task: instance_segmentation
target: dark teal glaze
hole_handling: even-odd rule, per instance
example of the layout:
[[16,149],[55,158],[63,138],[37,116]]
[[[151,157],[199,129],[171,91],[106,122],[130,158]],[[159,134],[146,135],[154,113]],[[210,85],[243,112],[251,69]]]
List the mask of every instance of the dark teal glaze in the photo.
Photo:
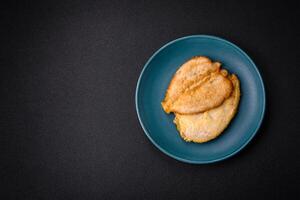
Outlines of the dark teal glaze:
[[[147,136],[156,147],[166,154],[176,159],[184,162],[197,164],[210,163],[222,160],[232,156],[241,150],[254,136],[261,125],[265,109],[265,92],[262,79],[253,61],[237,46],[223,39],[217,37],[204,35],[195,35],[177,39],[165,45],[156,52],[148,61],[145,65],[142,71],[137,84],[135,101],[138,117],[142,127]],[[167,115],[162,109],[160,102],[164,99],[165,92],[172,77],[181,64],[196,55],[202,55],[207,56],[215,61],[220,61],[223,67],[231,73],[237,74],[241,83],[241,98],[238,112],[227,129],[217,138],[209,142],[201,144],[189,143],[182,140],[173,122],[174,114]]]

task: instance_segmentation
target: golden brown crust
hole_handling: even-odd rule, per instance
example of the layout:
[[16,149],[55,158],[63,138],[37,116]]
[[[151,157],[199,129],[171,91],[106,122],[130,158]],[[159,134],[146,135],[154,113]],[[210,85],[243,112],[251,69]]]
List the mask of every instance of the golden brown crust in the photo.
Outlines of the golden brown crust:
[[178,98],[172,105],[171,111],[182,114],[194,114],[208,110],[216,107],[220,105],[231,95],[232,89],[232,82],[225,76],[220,72],[211,74],[203,83],[193,88],[190,88],[181,95]]
[[193,86],[199,84],[207,79],[207,76],[214,72],[219,72],[221,63],[217,62],[212,62],[209,58],[202,56],[197,56],[192,58],[183,64],[177,71],[173,77],[166,92],[165,99],[161,102],[162,106],[166,113],[172,112],[172,104],[177,100],[180,95]]
[[181,137],[186,141],[190,142],[191,141],[198,143],[201,143],[209,141],[215,138],[221,134],[229,124],[232,119],[236,114],[240,98],[240,84],[238,79],[236,75],[231,75],[230,78],[233,84],[234,89],[232,95],[227,99],[226,99],[222,105],[216,108],[206,111],[206,112],[193,115],[184,115],[175,113],[175,117],[174,122],[176,125]]

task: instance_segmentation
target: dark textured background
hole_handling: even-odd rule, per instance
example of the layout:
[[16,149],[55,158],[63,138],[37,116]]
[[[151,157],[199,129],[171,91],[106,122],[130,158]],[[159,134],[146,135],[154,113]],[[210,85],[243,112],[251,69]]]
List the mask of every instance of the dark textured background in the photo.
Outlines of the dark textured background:
[[[1,89],[0,126],[0,195],[5,199],[197,199],[251,199],[256,198],[285,199],[293,195],[299,196],[299,145],[300,134],[299,117],[299,67],[299,9],[286,1],[280,3],[264,4],[252,1],[241,4],[225,1],[221,3],[209,1],[180,2],[170,1],[159,2],[145,1],[85,1],[13,2],[1,5],[1,34],[0,85]],[[162,45],[174,39],[191,34],[212,34],[232,41],[246,51],[259,67],[265,83],[267,95],[267,107],[265,119],[257,136],[242,152],[226,161],[207,165],[190,165],[171,159],[156,149],[145,136],[138,122],[135,110],[134,96],[137,79],[145,62]]]

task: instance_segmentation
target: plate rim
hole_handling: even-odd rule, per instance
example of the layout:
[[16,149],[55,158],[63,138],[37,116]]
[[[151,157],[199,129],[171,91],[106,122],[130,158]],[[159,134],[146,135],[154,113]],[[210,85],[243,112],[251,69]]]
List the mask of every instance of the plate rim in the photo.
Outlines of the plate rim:
[[[155,147],[159,149],[162,152],[170,157],[179,161],[191,164],[206,164],[218,162],[229,158],[235,155],[241,151],[254,137],[257,133],[261,125],[265,115],[266,99],[265,88],[263,80],[259,71],[256,65],[250,57],[243,50],[233,43],[225,39],[221,38],[217,36],[201,34],[196,35],[191,35],[178,38],[169,42],[165,44],[153,53],[153,54],[147,61],[144,65],[137,82],[135,93],[135,106],[139,122],[145,134]],[[140,116],[140,112],[138,104],[138,97],[140,85],[140,82],[146,69],[155,56],[168,46],[179,41],[189,39],[191,38],[201,38],[217,40],[225,43],[237,50],[241,54],[247,58],[254,67],[254,69],[258,75],[259,80],[262,87],[263,95],[262,94],[263,102],[263,108],[262,113],[255,129],[252,134],[240,147],[236,149],[232,152],[222,157],[214,159],[206,160],[195,160],[183,158],[175,155],[169,152],[162,147],[154,141],[148,132],[143,123]]]

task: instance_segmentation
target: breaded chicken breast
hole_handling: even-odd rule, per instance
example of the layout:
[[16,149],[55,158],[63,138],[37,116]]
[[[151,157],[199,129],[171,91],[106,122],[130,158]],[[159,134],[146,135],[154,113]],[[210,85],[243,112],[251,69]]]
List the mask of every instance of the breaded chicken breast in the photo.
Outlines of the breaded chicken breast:
[[215,72],[205,77],[203,81],[198,85],[192,88],[187,89],[186,91],[175,100],[170,109],[173,112],[183,114],[193,114],[205,111],[216,107],[220,105],[231,95],[232,89],[232,82],[228,78],[226,73]]
[[[210,74],[215,72],[219,72],[221,63],[217,62],[212,62],[209,58],[201,56],[196,56],[184,63],[177,71],[173,77],[166,92],[165,98],[161,103],[163,108],[165,112],[169,113],[173,111],[173,106],[176,100],[185,92],[189,90],[194,88],[209,79]],[[176,106],[179,107],[179,105]]]

